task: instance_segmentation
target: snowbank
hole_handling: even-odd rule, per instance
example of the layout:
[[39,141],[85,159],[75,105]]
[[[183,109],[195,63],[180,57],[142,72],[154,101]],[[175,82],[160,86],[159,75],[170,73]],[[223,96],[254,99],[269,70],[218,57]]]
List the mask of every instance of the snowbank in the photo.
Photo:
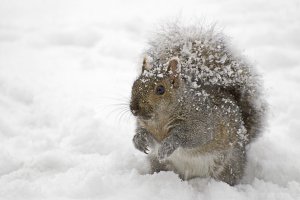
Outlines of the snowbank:
[[[300,199],[300,108],[299,104],[300,98],[300,43],[299,2],[295,0],[287,1],[205,1],[174,1],[170,2],[112,1],[105,4],[99,1],[34,1],[13,1],[1,1],[0,6],[0,199],[246,199]],[[224,183],[208,180],[197,179],[183,182],[173,172],[164,172],[152,175],[145,174],[148,167],[143,154],[134,149],[131,140],[134,131],[134,120],[127,108],[131,85],[138,72],[137,67],[140,61],[140,53],[144,50],[148,33],[152,30],[157,20],[174,15],[217,21],[232,38],[237,47],[244,50],[249,59],[253,61],[263,76],[267,90],[267,96],[270,107],[269,125],[262,137],[249,147],[249,162],[243,184],[231,187]]]

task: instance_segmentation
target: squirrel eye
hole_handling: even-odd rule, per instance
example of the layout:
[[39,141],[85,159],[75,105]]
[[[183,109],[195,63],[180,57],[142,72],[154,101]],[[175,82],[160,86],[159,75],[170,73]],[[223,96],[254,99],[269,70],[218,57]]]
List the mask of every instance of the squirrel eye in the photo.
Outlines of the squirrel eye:
[[156,94],[161,95],[163,95],[165,91],[165,90],[164,86],[160,85],[156,88]]

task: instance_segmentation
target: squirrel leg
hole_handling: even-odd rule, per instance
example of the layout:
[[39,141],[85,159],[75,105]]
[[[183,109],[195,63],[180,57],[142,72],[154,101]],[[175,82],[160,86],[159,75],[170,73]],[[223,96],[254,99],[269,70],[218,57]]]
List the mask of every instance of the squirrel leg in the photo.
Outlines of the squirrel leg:
[[150,168],[151,166],[150,172],[151,174],[160,172],[161,171],[168,171],[167,166],[167,164],[159,161],[160,160],[156,157],[158,156],[152,155],[150,154],[148,157],[150,164]]
[[133,143],[136,149],[137,149],[147,154],[149,153],[149,146],[153,143],[153,139],[151,137],[149,132],[145,129],[139,127],[136,129],[136,133],[133,138]]
[[246,158],[245,151],[244,147],[238,147],[236,148],[235,148],[229,162],[224,167],[224,168],[221,173],[216,176],[215,179],[220,180],[227,183],[232,186],[239,183],[237,182],[241,179],[244,174],[244,170],[246,162]]
[[159,160],[163,160],[169,156],[179,147],[186,148],[190,148],[199,145],[200,143],[195,142],[195,136],[198,135],[194,132],[188,129],[189,126],[184,123],[181,124],[176,126],[171,129],[170,134],[168,137],[163,140],[159,149],[158,150],[158,158]]
[[184,140],[183,139],[179,137],[182,132],[182,129],[179,127],[174,127],[171,131],[169,136],[163,140],[159,149],[158,150],[158,158],[159,160],[163,160],[172,154],[177,148],[181,146]]

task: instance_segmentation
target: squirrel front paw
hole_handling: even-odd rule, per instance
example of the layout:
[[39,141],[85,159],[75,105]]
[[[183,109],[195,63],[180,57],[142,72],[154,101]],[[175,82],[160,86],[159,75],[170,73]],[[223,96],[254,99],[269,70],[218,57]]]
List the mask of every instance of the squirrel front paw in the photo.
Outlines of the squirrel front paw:
[[149,143],[147,137],[144,137],[146,136],[140,133],[137,133],[135,136],[134,134],[133,141],[135,148],[145,153],[146,154],[150,153],[149,152],[149,148],[148,150]]
[[164,141],[158,150],[158,158],[160,161],[165,159],[171,155],[177,148],[177,145],[170,142]]

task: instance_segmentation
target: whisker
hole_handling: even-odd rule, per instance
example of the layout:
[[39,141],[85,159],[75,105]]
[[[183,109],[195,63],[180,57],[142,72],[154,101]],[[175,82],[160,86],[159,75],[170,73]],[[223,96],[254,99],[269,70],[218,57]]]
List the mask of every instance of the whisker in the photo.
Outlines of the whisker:
[[97,115],[100,115],[105,118],[111,118],[117,122],[119,124],[120,124],[132,119],[130,118],[134,116],[132,116],[129,105],[130,105],[130,96],[126,95],[126,96],[119,95],[116,97],[115,95],[114,97],[108,96],[98,96],[96,100],[96,102],[100,100],[94,107],[93,109]]
[[127,117],[130,116],[130,112],[129,109],[124,109],[120,111],[117,117],[118,118],[118,122],[119,124],[124,121],[124,117],[127,116]]
[[130,101],[130,97],[113,97],[103,96],[98,98],[112,100],[114,101],[121,102],[129,102]]

